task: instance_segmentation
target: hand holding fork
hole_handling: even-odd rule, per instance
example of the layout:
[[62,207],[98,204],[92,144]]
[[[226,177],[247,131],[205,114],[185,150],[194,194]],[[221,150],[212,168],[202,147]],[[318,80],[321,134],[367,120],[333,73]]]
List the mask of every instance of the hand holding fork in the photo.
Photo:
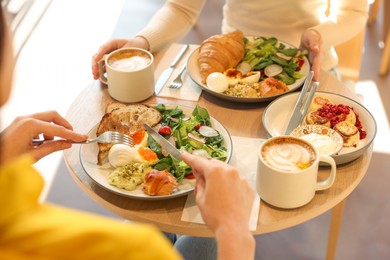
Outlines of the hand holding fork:
[[[127,135],[123,134],[119,132],[112,131],[108,131],[103,133],[97,137],[88,139],[84,141],[80,142],[76,142],[69,140],[70,143],[81,144],[88,144],[97,142],[98,143],[118,143],[125,144],[131,146],[133,146],[133,138]],[[46,142],[49,142],[53,140],[33,139],[33,146],[38,146]]]

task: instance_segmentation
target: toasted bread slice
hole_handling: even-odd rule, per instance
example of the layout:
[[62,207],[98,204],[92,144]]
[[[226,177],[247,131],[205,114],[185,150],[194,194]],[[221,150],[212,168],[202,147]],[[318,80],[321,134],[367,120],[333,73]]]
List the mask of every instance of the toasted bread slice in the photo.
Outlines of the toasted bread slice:
[[[161,121],[162,117],[159,111],[152,107],[146,105],[140,104],[130,104],[128,105],[116,102],[115,102],[108,105],[106,109],[107,113],[103,116],[100,122],[96,132],[96,137],[106,131],[117,131],[130,136],[136,132],[145,128],[142,124],[146,123],[152,126],[154,126]],[[109,143],[98,143],[99,151],[97,159],[97,164],[102,165],[105,159],[108,155],[108,153],[113,144]]]
[[311,111],[315,111],[327,104],[334,104],[330,99],[320,96],[315,96],[310,104],[309,109],[310,113]]
[[318,111],[313,111],[306,115],[305,119],[305,123],[309,125],[314,125],[312,124],[319,125],[330,127],[330,121],[328,118],[320,116]]
[[357,145],[360,139],[360,134],[358,128],[354,125],[350,123],[347,121],[342,121],[334,126],[334,130],[338,132],[342,137],[344,142],[343,145],[345,147],[349,147]]

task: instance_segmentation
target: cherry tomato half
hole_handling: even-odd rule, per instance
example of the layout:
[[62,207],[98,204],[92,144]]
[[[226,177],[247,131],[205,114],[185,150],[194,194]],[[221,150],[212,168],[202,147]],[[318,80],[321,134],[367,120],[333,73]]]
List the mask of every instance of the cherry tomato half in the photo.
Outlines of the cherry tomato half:
[[162,135],[169,135],[173,132],[172,131],[170,126],[163,126],[159,129],[159,133]]

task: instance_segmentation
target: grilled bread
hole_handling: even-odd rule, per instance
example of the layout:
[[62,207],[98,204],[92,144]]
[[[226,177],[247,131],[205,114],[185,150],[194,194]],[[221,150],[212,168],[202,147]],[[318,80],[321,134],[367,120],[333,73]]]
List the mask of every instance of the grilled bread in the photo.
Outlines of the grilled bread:
[[305,119],[305,123],[309,125],[315,124],[316,125],[320,125],[328,127],[331,127],[330,121],[328,118],[320,116],[318,111],[313,111],[306,115]]
[[350,113],[346,114],[345,122],[346,121],[352,124],[353,125],[357,124],[356,123],[356,115],[352,108],[349,107],[349,112]]
[[357,145],[360,139],[360,134],[358,128],[354,125],[347,121],[343,121],[341,122],[340,122],[334,126],[334,130],[338,132],[342,137],[344,142],[342,146],[347,147],[356,146]]
[[326,104],[333,104],[333,103],[330,99],[320,96],[315,96],[310,104],[309,109],[309,111],[315,111],[322,107]]
[[[146,105],[140,104],[128,104],[130,105],[115,102],[108,105],[106,109],[106,114],[102,118],[100,122],[96,132],[96,136],[98,136],[104,132],[109,131],[116,131],[130,136],[136,132],[145,128],[142,124],[146,123],[152,126],[154,126],[161,121],[162,117],[159,111],[152,107]],[[105,158],[107,158],[109,151],[113,144],[109,143],[98,143],[99,150],[97,160],[97,165],[102,165]]]

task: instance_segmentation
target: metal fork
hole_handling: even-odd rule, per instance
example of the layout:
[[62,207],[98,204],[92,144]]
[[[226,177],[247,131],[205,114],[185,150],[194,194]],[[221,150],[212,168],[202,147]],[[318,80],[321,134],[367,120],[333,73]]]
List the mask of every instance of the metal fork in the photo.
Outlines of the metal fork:
[[[133,138],[127,135],[123,134],[119,132],[111,131],[107,131],[95,138],[90,138],[84,141],[80,142],[76,142],[69,140],[69,142],[77,144],[88,144],[97,142],[100,143],[119,143],[131,146],[133,146]],[[46,142],[50,142],[54,140],[51,140],[33,139],[33,146],[38,146]]]
[[172,88],[177,89],[181,88],[183,84],[182,79],[182,75],[185,70],[186,66],[183,66],[177,77],[172,81],[169,87]]

